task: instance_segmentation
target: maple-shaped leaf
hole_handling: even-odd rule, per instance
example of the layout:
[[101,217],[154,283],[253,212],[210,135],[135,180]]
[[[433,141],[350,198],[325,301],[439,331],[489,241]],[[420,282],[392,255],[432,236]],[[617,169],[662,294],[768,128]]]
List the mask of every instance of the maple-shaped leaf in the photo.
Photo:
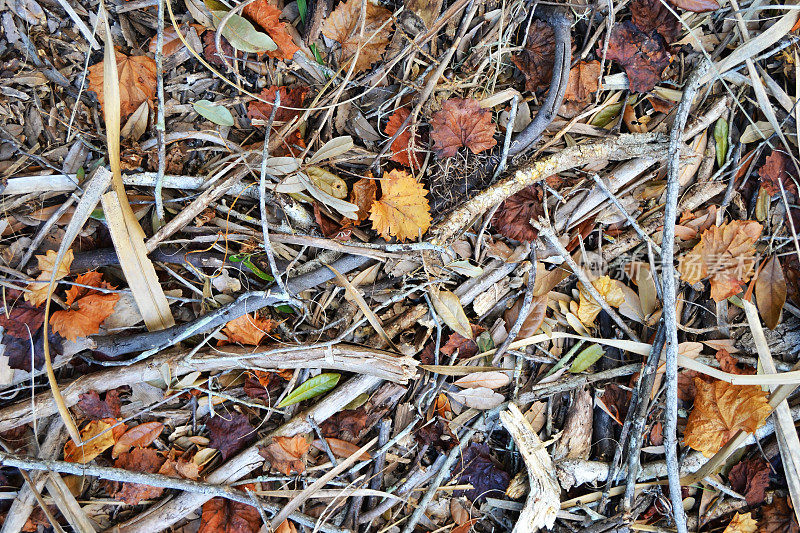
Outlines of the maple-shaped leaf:
[[273,104],[264,102],[275,102],[277,92],[280,92],[280,104],[275,116],[275,122],[280,123],[288,122],[302,113],[303,105],[303,101],[309,89],[301,86],[296,87],[272,86],[263,89],[258,96],[265,101],[254,100],[248,103],[247,110],[247,115],[251,120],[256,119],[267,121],[272,113]]
[[286,437],[280,436],[273,438],[271,442],[267,445],[259,448],[259,454],[270,462],[270,469],[288,476],[294,472],[298,474],[305,472],[305,457],[311,445],[311,441],[307,438],[305,434],[299,434],[291,437]]
[[462,145],[468,148],[475,154],[491,149],[498,143],[494,138],[496,127],[492,120],[492,112],[487,109],[482,109],[478,101],[471,98],[466,99],[452,98],[444,102],[441,110],[433,114],[431,121],[431,138],[434,142],[434,148],[439,158],[453,157]]
[[[174,26],[170,25],[164,28],[163,37],[163,56],[166,57],[172,55],[183,47],[183,43],[178,36],[178,33]],[[192,23],[190,24],[185,24],[181,26],[181,35],[185,38],[192,28],[195,30],[198,36],[204,33],[206,28],[199,24]],[[153,36],[148,47],[149,52],[155,54],[157,51],[157,36]]]
[[249,314],[245,314],[229,322],[221,332],[227,336],[229,342],[255,346],[257,346],[265,336],[276,328],[277,324],[274,320],[263,318]]
[[771,411],[767,398],[767,393],[757,386],[733,385],[725,381],[715,380],[710,383],[695,377],[696,394],[693,408],[688,419],[684,435],[685,444],[709,457],[715,453],[739,430],[753,433],[764,424]]
[[728,474],[728,478],[732,488],[737,492],[745,496],[748,505],[753,506],[757,505],[764,501],[769,482],[771,469],[769,463],[760,456],[757,456],[750,459],[741,461],[732,468]]
[[279,20],[281,15],[281,10],[273,6],[266,0],[257,0],[254,2],[246,5],[241,13],[262,28],[277,45],[277,49],[265,53],[270,57],[285,60],[290,60],[299,49],[295,44],[291,35],[286,28],[287,24]]
[[534,20],[529,27],[524,49],[512,58],[513,62],[525,76],[525,89],[532,92],[546,87],[550,84],[555,57],[555,34],[551,26],[542,20]]
[[255,428],[251,425],[247,416],[237,412],[230,412],[223,414],[218,413],[215,417],[209,417],[206,423],[210,438],[209,447],[219,450],[223,458],[226,459],[243,449],[256,439],[256,435]]
[[[613,27],[608,48],[607,58],[618,62],[626,72],[631,90],[640,93],[645,93],[653,89],[660,80],[664,71],[670,63],[671,57],[667,49],[663,37],[654,31],[648,33],[641,31],[632,21],[625,21]],[[597,53],[602,56],[602,48]]]
[[492,219],[492,225],[505,237],[521,241],[533,241],[538,236],[538,232],[531,223],[531,220],[537,220],[544,215],[543,200],[543,192],[540,186],[532,185],[522,190],[503,201]]
[[702,233],[700,242],[688,253],[681,258],[678,268],[682,280],[694,284],[708,277],[711,281],[711,297],[718,302],[739,293],[744,285],[753,275],[755,260],[755,244],[761,234],[762,226],[756,221],[737,221],[719,226],[713,226]]
[[[259,511],[255,507],[220,497],[214,497],[202,505],[201,521],[198,533],[257,533],[261,528],[262,521]],[[237,487],[243,489],[248,486]],[[251,490],[253,485],[249,485]]]
[[[120,112],[123,120],[131,114],[144,102],[150,102],[156,95],[156,61],[148,56],[128,56],[120,52],[116,52],[116,57],[119,81],[120,103]],[[90,90],[94,91],[97,95],[98,101],[102,109],[104,104],[103,83],[103,61],[89,67],[87,78]]]
[[794,511],[789,503],[789,499],[781,497],[775,496],[771,504],[767,505],[762,508],[762,518],[759,523],[758,533],[800,533],[800,526],[797,521]]
[[[129,452],[122,453],[115,461],[114,466],[131,472],[148,473],[162,473],[161,469],[167,459],[156,450],[151,448],[135,448]],[[117,500],[132,505],[137,505],[143,500],[156,499],[163,494],[164,488],[128,482],[123,482],[112,496]]]
[[426,198],[427,192],[423,184],[418,182],[406,172],[401,170],[393,170],[383,176],[381,183],[381,198],[373,203],[370,210],[370,219],[373,228],[384,238],[388,240],[391,236],[395,236],[400,241],[416,238],[427,231],[432,221],[428,199]]
[[[99,332],[99,325],[114,312],[114,308],[120,297],[119,293],[104,293],[91,288],[75,285],[67,291],[66,302],[70,309],[53,312],[49,323],[55,332],[70,340],[74,340],[78,337],[84,337]],[[76,283],[104,289],[112,289],[116,288],[103,281],[101,273],[94,271],[78,276]]]
[[685,10],[699,13],[713,11],[719,9],[720,6],[717,0],[669,0],[674,6]]
[[750,512],[742,514],[737,512],[733,517],[723,533],[755,533],[757,530],[757,523],[755,519],[751,518],[751,514]]
[[[54,269],[55,261],[57,257],[57,251],[49,250],[43,255],[36,255],[37,260],[40,273],[37,277],[37,281],[28,285],[24,298],[27,301],[38,307],[46,300],[48,289],[48,285]],[[72,249],[69,249],[65,254],[56,272],[55,279],[57,281],[69,275],[70,268],[74,257]]]
[[576,112],[587,103],[592,93],[596,92],[599,87],[599,81],[601,73],[600,62],[596,60],[590,61],[581,61],[570,70],[569,79],[565,90],[564,97],[565,101],[572,111]]
[[[391,149],[392,155],[390,159],[405,166],[418,168],[422,165],[423,156],[419,149],[420,141],[419,134],[415,135],[414,141],[412,144],[411,129],[411,124],[410,122],[402,132],[391,145]],[[384,129],[385,134],[390,137],[394,136],[411,113],[407,108],[397,108],[390,117]],[[415,151],[413,147],[417,147]]]
[[106,418],[121,418],[121,408],[118,389],[113,389],[106,392],[104,400],[101,400],[98,392],[93,390],[81,394],[77,406],[84,414],[88,418],[94,420],[98,420]]
[[350,196],[349,201],[358,207],[357,218],[357,224],[365,220],[369,217],[370,210],[377,196],[377,181],[369,178],[361,178],[353,184]]
[[[579,305],[577,315],[581,322],[588,327],[593,327],[595,319],[602,309],[582,283],[579,283]],[[593,281],[592,285],[610,306],[619,307],[625,300],[625,296],[617,281],[612,279],[608,276],[602,276]]]
[[680,22],[676,16],[659,0],[633,0],[630,5],[632,20],[638,29],[646,33],[654,31],[658,33],[669,43],[673,42],[676,38],[681,28]]
[[121,434],[125,432],[126,428],[124,424],[114,427],[118,420],[112,418],[90,421],[80,432],[81,439],[84,444],[78,447],[73,440],[69,438],[64,447],[64,461],[85,464],[91,461],[107,449],[113,446]]
[[456,484],[471,484],[474,488],[467,491],[455,491],[453,496],[465,495],[471,502],[476,503],[484,501],[486,497],[499,497],[503,495],[508,487],[510,480],[510,476],[499,463],[490,456],[490,447],[484,443],[472,442],[460,456],[460,460],[453,471],[457,476]]
[[332,13],[325,20],[320,31],[328,38],[340,43],[341,47],[339,62],[341,66],[355,55],[356,50],[360,49],[355,68],[355,73],[359,73],[369,68],[371,64],[380,59],[389,43],[392,26],[390,20],[392,13],[385,8],[372,2],[366,2],[366,16],[363,26],[363,35],[361,31],[362,25],[359,20],[362,4],[361,0],[347,0],[339,3]]
[[787,193],[797,194],[797,186],[792,178],[794,167],[788,155],[783,151],[776,149],[767,157],[764,164],[759,168],[758,172],[761,179],[761,187],[771,196],[780,194],[781,186],[781,181],[784,189]]

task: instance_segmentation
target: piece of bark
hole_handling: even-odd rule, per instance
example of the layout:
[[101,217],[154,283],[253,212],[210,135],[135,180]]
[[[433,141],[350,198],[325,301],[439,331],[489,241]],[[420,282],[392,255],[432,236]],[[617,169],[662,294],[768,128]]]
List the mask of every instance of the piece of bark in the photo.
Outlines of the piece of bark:
[[573,393],[573,401],[566,418],[563,431],[553,450],[553,460],[557,462],[566,458],[588,459],[591,448],[591,441],[593,421],[592,406],[592,397],[587,389],[581,388]]

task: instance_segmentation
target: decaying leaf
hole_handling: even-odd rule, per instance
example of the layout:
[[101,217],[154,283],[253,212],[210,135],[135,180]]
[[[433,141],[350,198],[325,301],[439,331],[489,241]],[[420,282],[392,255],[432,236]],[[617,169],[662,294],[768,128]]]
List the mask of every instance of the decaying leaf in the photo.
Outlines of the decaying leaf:
[[[523,322],[522,326],[518,334],[518,338],[525,338],[534,335],[539,329],[544,321],[547,311],[548,298],[547,294],[534,296],[529,313]],[[522,306],[523,298],[519,298],[512,307],[507,310],[504,314],[504,319],[506,324],[506,328],[510,329],[516,321]]]
[[[123,119],[130,115],[144,102],[150,102],[155,97],[156,89],[156,62],[148,56],[128,56],[116,51],[117,67],[119,80],[120,102],[120,112]],[[103,83],[103,60],[89,67],[87,78],[89,89],[95,92],[102,110],[104,104]]]
[[[352,456],[360,450],[361,446],[344,440],[332,437],[330,437],[325,440],[331,451],[336,457],[347,458]],[[325,451],[325,447],[321,439],[315,439],[311,444],[317,449],[324,452]],[[370,454],[366,452],[362,452],[359,457],[359,460],[367,460],[371,458]]]
[[[412,144],[411,128],[412,124],[410,122],[402,132],[391,145],[391,149],[392,155],[390,159],[405,166],[412,166],[418,169],[422,162],[423,155],[419,148],[420,144],[420,136],[416,134]],[[403,124],[410,114],[409,109],[402,107],[395,110],[389,119],[385,127],[384,131],[389,137],[394,136]]]
[[786,153],[780,150],[776,149],[767,157],[764,164],[759,168],[758,173],[761,179],[761,186],[771,197],[780,193],[781,181],[784,189],[787,193],[797,194],[797,186],[795,182],[792,178],[794,173],[794,168],[790,158]]
[[[581,322],[588,327],[594,327],[594,320],[603,308],[597,303],[589,292],[583,285],[579,283],[580,299],[577,315]],[[619,307],[624,301],[624,294],[618,285],[617,281],[612,279],[608,276],[603,276],[591,282],[593,286],[600,294],[608,304],[614,307]]]
[[242,344],[256,346],[262,341],[265,336],[277,327],[277,323],[273,320],[245,314],[229,322],[222,331],[227,337],[229,342]]
[[328,16],[322,26],[322,32],[326,37],[340,43],[341,47],[339,63],[343,64],[354,56],[357,50],[360,49],[355,68],[355,73],[361,72],[369,68],[371,64],[381,58],[388,44],[391,31],[391,12],[382,6],[370,2],[366,2],[366,19],[363,25],[363,37],[361,31],[360,15],[361,9],[361,0],[346,0],[339,3],[332,13]]
[[786,280],[778,256],[772,256],[761,269],[758,275],[755,286],[755,292],[759,313],[769,329],[775,329],[780,321],[782,310],[786,301],[787,291]]
[[[36,281],[28,285],[28,292],[25,293],[24,299],[36,306],[41,305],[46,299],[49,281],[52,275],[57,254],[55,250],[49,250],[43,255],[37,255],[38,266],[41,271]],[[69,275],[70,268],[74,257],[73,252],[70,248],[65,254],[56,272],[55,279],[57,281]]]
[[727,475],[732,488],[737,492],[745,496],[748,505],[753,506],[760,504],[764,501],[771,471],[769,463],[760,456],[757,456],[750,459],[744,460],[734,466]]
[[259,454],[270,462],[271,470],[287,475],[292,475],[293,471],[298,474],[305,472],[305,457],[311,445],[311,440],[307,438],[305,434],[300,434],[290,437],[276,437],[267,445],[259,448]]
[[775,496],[771,504],[767,505],[762,508],[762,518],[759,523],[758,533],[800,533],[800,529],[794,511],[790,505],[788,498],[780,497]]
[[[647,33],[642,31],[631,21],[626,21],[614,26],[612,31],[608,49],[607,58],[618,62],[623,68],[627,74],[631,90],[640,93],[646,93],[653,89],[657,83],[661,81],[661,76],[669,64],[671,59],[663,38],[656,32]],[[602,48],[597,53],[602,56]]]
[[112,289],[116,288],[103,281],[101,273],[94,271],[78,276],[76,284],[67,291],[66,303],[70,308],[54,312],[49,320],[54,331],[66,338],[74,341],[78,337],[82,337],[97,333],[102,322],[112,314],[115,306],[121,296],[117,293],[106,293],[87,287],[79,286],[84,285],[101,289]]
[[737,512],[733,517],[723,533],[755,533],[757,530],[757,523],[755,519],[751,518],[751,514],[750,512],[742,514]]
[[685,10],[699,13],[717,10],[720,6],[717,0],[668,0],[675,6]]
[[767,394],[757,386],[734,385],[717,379],[709,383],[702,379],[695,378],[696,395],[693,408],[688,419],[684,435],[685,444],[709,457],[718,451],[737,431],[741,430],[752,433],[764,424],[771,410],[766,398]]
[[[97,420],[89,422],[80,432],[83,445],[77,446],[72,439],[68,440],[64,447],[64,461],[85,464],[91,461],[106,450],[114,445],[116,440],[115,431],[119,431],[119,429],[111,430],[112,426],[117,423],[117,419],[108,419]],[[118,427],[124,432],[125,428],[124,424]]]
[[[219,497],[215,497],[203,504],[200,527],[197,533],[256,533],[260,530],[262,521],[258,509],[252,506]],[[252,484],[248,488],[252,489]],[[241,489],[248,486],[239,487]]]
[[373,203],[370,210],[370,218],[373,228],[385,239],[395,236],[399,241],[412,240],[425,233],[430,226],[432,221],[429,203],[426,197],[427,191],[424,186],[402,170],[393,170],[385,174],[381,182],[381,198]]
[[224,460],[230,457],[254,441],[256,437],[255,429],[250,423],[246,415],[236,412],[221,414],[208,418],[206,425],[209,432],[210,441],[208,446],[219,450]]
[[102,401],[97,391],[91,390],[89,392],[81,394],[77,406],[84,415],[90,419],[95,420],[100,420],[106,418],[121,418],[121,407],[119,397],[119,392],[115,389],[105,392],[105,397]]
[[525,89],[533,92],[539,89],[548,87],[551,79],[555,55],[555,35],[551,26],[542,20],[535,20],[530,24],[524,49],[512,58],[513,63],[524,73],[526,82]]
[[254,100],[248,103],[247,110],[247,118],[267,121],[271,114],[273,106],[271,102],[275,102],[276,94],[280,92],[280,104],[275,116],[275,122],[280,123],[288,122],[302,113],[303,107],[303,102],[308,91],[308,87],[299,86],[297,87],[272,86],[263,89],[258,96],[265,101]]
[[455,491],[454,496],[465,496],[474,503],[484,501],[486,497],[502,497],[510,481],[510,475],[504,470],[502,466],[491,457],[489,446],[483,443],[473,442],[465,449],[453,471],[457,478],[457,484],[471,484],[474,488],[467,491]]
[[492,219],[492,225],[503,235],[508,238],[523,241],[532,241],[536,239],[538,232],[531,223],[531,220],[537,220],[544,215],[543,200],[543,192],[540,186],[532,185],[513,195],[503,201]]
[[360,223],[368,218],[373,204],[376,199],[377,193],[377,181],[369,178],[361,178],[353,184],[349,199],[350,203],[357,205],[359,209],[357,215],[358,218],[356,223]]
[[[156,450],[151,448],[136,448],[131,451],[127,451],[118,456],[114,464],[115,467],[134,472],[147,473],[162,473],[161,469],[167,459]],[[128,482],[124,482],[113,495],[115,499],[131,505],[137,505],[143,500],[156,499],[164,493],[164,488]]]
[[299,49],[294,43],[291,35],[286,28],[287,24],[279,20],[282,11],[270,4],[268,0],[256,0],[255,2],[247,4],[242,10],[242,14],[259,26],[267,33],[277,46],[277,50],[270,50],[265,53],[270,57],[286,60],[290,60]]
[[711,281],[711,297],[718,302],[741,292],[742,286],[752,277],[755,261],[755,243],[761,235],[762,227],[757,221],[736,221],[720,226],[714,226],[703,232],[700,243],[680,259],[678,270],[682,280],[694,284],[708,277]]
[[439,158],[445,158],[454,156],[462,145],[468,148],[475,154],[491,149],[498,143],[494,138],[496,127],[492,120],[492,112],[487,109],[482,109],[479,102],[474,99],[451,98],[444,102],[441,110],[433,114],[431,121],[431,138],[434,142],[434,149]]
[[564,97],[567,106],[574,113],[578,111],[586,105],[590,98],[591,94],[598,90],[601,71],[601,67],[600,62],[596,60],[590,61],[581,61],[570,70],[569,79],[565,90]]
[[[172,55],[183,47],[183,42],[179,39],[177,30],[172,25],[168,25],[164,28],[163,37],[163,56],[166,57]],[[201,24],[185,24],[181,26],[181,33],[185,38],[191,29],[194,29],[198,35],[202,34],[206,29]],[[155,54],[157,50],[157,38],[155,35],[151,40],[148,49],[150,53]]]
[[671,43],[676,39],[681,28],[680,22],[660,0],[634,0],[630,5],[633,23],[643,32],[648,33],[655,31],[665,39],[667,43]]
[[476,386],[478,387],[464,389],[456,392],[450,392],[449,395],[455,400],[471,408],[481,410],[487,410],[495,408],[502,404],[505,399],[503,395],[483,386]]

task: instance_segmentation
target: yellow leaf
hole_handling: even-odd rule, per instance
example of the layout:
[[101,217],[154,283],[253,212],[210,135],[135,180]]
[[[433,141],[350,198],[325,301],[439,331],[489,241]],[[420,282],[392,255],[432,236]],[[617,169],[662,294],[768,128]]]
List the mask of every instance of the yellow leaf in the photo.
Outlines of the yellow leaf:
[[[115,431],[109,430],[117,421],[113,419],[108,418],[100,420],[96,420],[91,422],[81,430],[81,440],[85,443],[80,446],[76,446],[73,440],[68,440],[64,448],[64,457],[65,461],[75,463],[86,464],[115,444]],[[124,432],[124,425],[121,426]]]
[[[39,306],[46,300],[49,281],[51,277],[57,255],[56,251],[48,250],[45,255],[37,255],[38,265],[41,272],[37,278],[37,281],[28,285],[29,292],[25,293],[24,298],[35,306]],[[56,273],[55,279],[58,280],[62,279],[68,275],[74,257],[71,248],[65,254]]]
[[384,176],[381,182],[382,195],[380,200],[374,202],[370,209],[370,219],[375,230],[386,240],[395,235],[399,241],[417,238],[419,234],[424,234],[430,226],[432,219],[430,213],[429,203],[426,197],[427,192],[423,185],[401,170],[393,170]]
[[[592,284],[597,291],[603,296],[607,303],[614,307],[618,307],[625,301],[624,294],[617,281],[612,279],[608,276],[603,276],[593,281]],[[580,302],[577,315],[581,322],[588,327],[593,327],[595,319],[602,309],[599,303],[597,303],[585,287],[579,283]]]
[[738,513],[735,514],[723,533],[755,533],[758,529],[756,520],[751,517],[751,513],[749,512],[744,514]]

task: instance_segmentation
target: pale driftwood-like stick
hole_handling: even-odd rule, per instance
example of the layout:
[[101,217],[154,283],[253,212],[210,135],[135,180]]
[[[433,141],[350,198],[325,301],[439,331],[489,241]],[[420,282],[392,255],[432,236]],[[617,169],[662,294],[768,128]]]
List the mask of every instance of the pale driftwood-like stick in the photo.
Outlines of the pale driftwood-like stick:
[[[135,382],[141,382],[162,379],[161,368],[164,364],[169,365],[172,375],[178,377],[194,371],[209,372],[237,369],[271,369],[320,368],[351,372],[405,384],[416,372],[417,361],[410,357],[400,357],[384,351],[353,345],[339,345],[324,348],[312,346],[287,353],[274,353],[266,355],[250,354],[253,350],[231,346],[225,347],[224,351],[208,348],[188,362],[183,360],[186,352],[182,350],[170,350],[151,359],[125,367],[118,367],[79,377],[63,388],[62,393],[66,405],[70,407],[79,402],[80,395],[91,390],[102,392]],[[51,394],[47,391],[36,395],[32,402],[28,399],[0,410],[0,432],[58,412]]]
[[[371,390],[383,381],[379,378],[368,376],[358,376],[339,386],[319,403],[304,412],[300,413],[268,435],[265,439],[241,452],[209,475],[204,481],[215,484],[228,484],[243,478],[263,464],[263,459],[258,452],[259,445],[267,439],[277,436],[290,436],[303,432],[309,432],[312,428],[308,421],[308,416],[319,424],[340,410],[358,396]],[[160,503],[141,514],[114,528],[115,533],[147,533],[164,530],[204,504],[211,497],[203,494],[184,493],[174,498]]]
[[514,533],[531,533],[543,528],[552,528],[560,507],[560,489],[551,458],[543,443],[528,421],[515,404],[510,403],[507,410],[500,413],[500,419],[512,437],[522,455],[527,470],[530,488],[524,507],[514,528]]

